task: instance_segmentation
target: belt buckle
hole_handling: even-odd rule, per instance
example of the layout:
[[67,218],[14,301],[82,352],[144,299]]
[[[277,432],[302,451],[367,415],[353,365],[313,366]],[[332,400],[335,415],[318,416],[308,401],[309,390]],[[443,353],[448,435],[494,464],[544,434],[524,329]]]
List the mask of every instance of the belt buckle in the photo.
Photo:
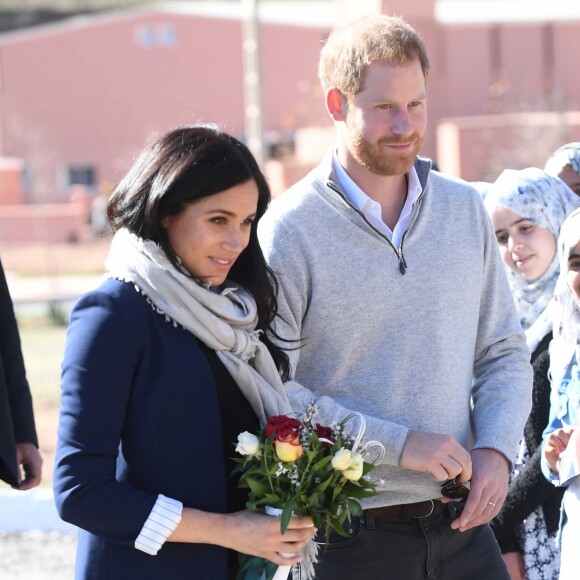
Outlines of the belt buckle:
[[431,504],[431,508],[428,514],[421,516],[415,516],[414,519],[422,519],[428,517],[433,513],[435,505],[433,499],[429,500]]

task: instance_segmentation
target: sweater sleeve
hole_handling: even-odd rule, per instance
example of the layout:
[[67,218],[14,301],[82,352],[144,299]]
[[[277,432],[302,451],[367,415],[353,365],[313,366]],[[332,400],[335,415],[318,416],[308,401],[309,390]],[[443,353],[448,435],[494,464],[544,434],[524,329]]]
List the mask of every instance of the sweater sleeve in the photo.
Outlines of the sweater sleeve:
[[[314,385],[303,385],[294,378],[300,359],[300,345],[309,340],[302,332],[302,321],[308,310],[311,293],[309,266],[307,259],[291,234],[281,221],[273,219],[261,219],[259,226],[260,243],[266,259],[276,275],[279,283],[278,300],[279,315],[275,324],[276,333],[289,342],[284,343],[288,353],[292,370],[292,378],[285,385],[292,407],[298,411],[303,411],[313,400],[318,407],[317,420],[324,424],[331,425],[339,422],[356,411],[345,407],[329,396],[316,394]],[[381,463],[397,466],[410,430],[402,425],[365,414],[366,426],[365,439],[381,441],[385,444],[385,454]]]
[[532,372],[529,349],[519,322],[495,236],[489,217],[483,208],[481,218],[484,249],[484,261],[476,349],[474,355],[474,377],[472,389],[474,440],[473,449],[488,448],[498,450],[512,463],[522,436],[524,425],[530,413],[532,400]]
[[156,502],[158,496],[139,489],[127,481],[121,481],[116,478],[116,466],[124,420],[131,394],[132,379],[140,357],[140,343],[134,322],[120,300],[99,291],[88,294],[79,301],[72,312],[62,367],[62,394],[54,477],[55,504],[62,519],[100,536],[110,541],[133,546]]

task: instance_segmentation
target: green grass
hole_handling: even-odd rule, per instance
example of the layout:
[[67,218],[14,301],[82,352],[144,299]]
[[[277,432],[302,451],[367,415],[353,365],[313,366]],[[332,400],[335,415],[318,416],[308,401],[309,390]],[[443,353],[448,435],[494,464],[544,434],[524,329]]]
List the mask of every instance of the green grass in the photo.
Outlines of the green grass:
[[60,367],[63,355],[67,328],[63,325],[54,324],[50,319],[38,318],[39,319],[19,318],[19,327],[27,375],[35,405],[58,405],[60,394]]

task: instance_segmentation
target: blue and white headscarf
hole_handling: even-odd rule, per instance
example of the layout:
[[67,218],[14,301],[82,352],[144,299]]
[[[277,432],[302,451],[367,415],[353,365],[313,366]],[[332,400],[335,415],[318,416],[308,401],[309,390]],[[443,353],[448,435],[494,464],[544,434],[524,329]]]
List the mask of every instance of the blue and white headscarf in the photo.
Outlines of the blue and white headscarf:
[[562,146],[553,153],[549,158],[544,169],[549,175],[557,176],[565,166],[570,165],[574,171],[580,175],[580,142],[573,142]]
[[[521,170],[505,170],[490,188],[485,198],[485,205],[490,215],[496,206],[504,207],[548,230],[558,239],[562,223],[571,212],[580,206],[580,200],[562,180],[552,176],[537,168],[528,168]],[[532,353],[540,342],[552,329],[552,320],[553,296],[559,272],[559,262],[556,254],[544,274],[536,280],[530,281],[506,267],[510,285],[522,327],[525,331],[529,348]]]

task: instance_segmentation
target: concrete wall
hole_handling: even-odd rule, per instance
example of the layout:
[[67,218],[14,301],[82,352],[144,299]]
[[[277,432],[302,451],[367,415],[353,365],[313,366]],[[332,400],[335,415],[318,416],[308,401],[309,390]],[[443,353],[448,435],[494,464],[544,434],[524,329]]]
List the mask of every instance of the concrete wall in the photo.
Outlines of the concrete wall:
[[438,145],[438,163],[441,171],[472,181],[494,181],[505,168],[518,169],[533,166],[543,168],[549,155],[564,143],[580,140],[580,111],[559,114],[555,113],[523,113],[456,118],[443,120],[439,125],[437,133]]

